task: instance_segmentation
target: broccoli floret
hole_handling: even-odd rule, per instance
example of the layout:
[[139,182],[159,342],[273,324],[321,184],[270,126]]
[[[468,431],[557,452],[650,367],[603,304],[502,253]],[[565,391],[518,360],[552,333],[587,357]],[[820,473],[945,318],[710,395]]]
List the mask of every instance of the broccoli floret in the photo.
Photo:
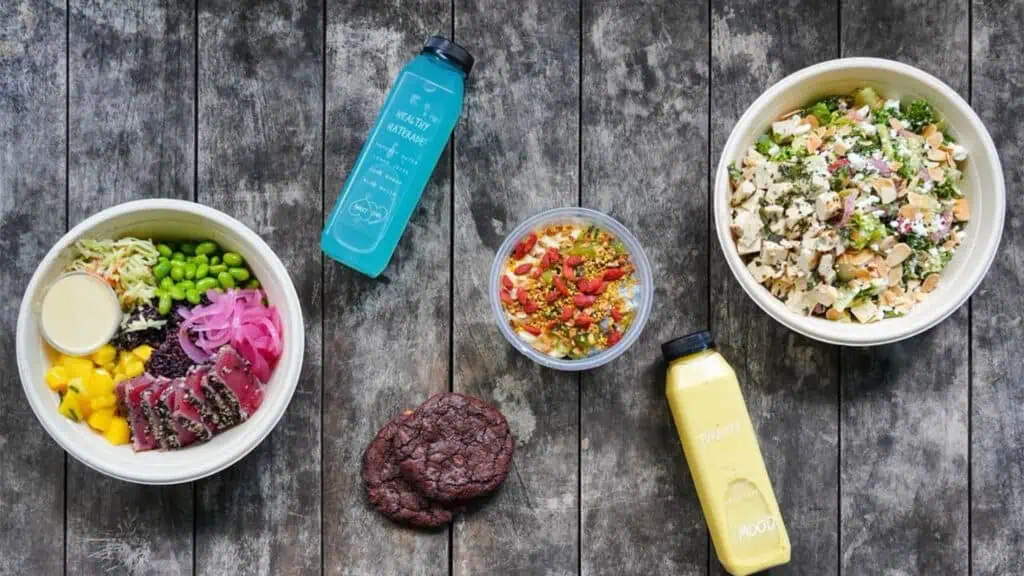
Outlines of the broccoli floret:
[[946,199],[957,198],[961,196],[959,191],[953,182],[951,178],[947,178],[935,186],[933,190],[936,197],[942,199]]
[[874,111],[874,122],[876,125],[880,124],[884,126],[883,130],[884,129],[888,129],[888,125],[891,114],[889,110],[884,108],[879,109]]
[[771,149],[774,145],[774,143],[771,138],[766,134],[761,134],[756,141],[755,147],[757,151],[761,154],[765,156],[769,156]]
[[912,233],[908,233],[903,241],[914,250],[927,250],[933,246],[931,242],[927,237]]
[[901,166],[897,171],[897,173],[901,178],[905,180],[909,180],[913,177],[913,173],[908,162],[903,162]]
[[873,242],[879,241],[885,237],[886,233],[885,226],[877,216],[860,213],[855,213],[851,219],[849,225],[850,230],[849,235],[849,241],[852,246],[858,250],[863,248]]
[[807,176],[807,172],[806,168],[802,162],[797,161],[797,162],[783,164],[780,168],[781,174],[788,179],[795,180],[803,178]]
[[916,131],[929,124],[938,123],[938,118],[932,106],[926,101],[922,99],[914,99],[903,111],[903,119],[908,122],[911,128]]
[[849,167],[844,165],[838,168],[833,174],[830,180],[830,188],[834,191],[842,190],[846,183],[849,176]]
[[793,150],[791,146],[780,146],[776,154],[771,157],[771,160],[774,162],[779,163],[787,161],[791,159],[793,155]]

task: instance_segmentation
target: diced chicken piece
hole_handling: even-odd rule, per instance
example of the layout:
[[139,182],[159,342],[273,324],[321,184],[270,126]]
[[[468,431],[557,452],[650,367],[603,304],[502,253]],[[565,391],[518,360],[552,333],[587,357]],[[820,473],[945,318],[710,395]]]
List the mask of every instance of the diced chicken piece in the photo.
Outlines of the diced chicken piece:
[[856,306],[850,308],[850,311],[859,322],[866,323],[877,321],[881,315],[878,307],[871,300],[866,300]]
[[797,265],[802,272],[806,274],[813,270],[817,265],[820,253],[815,250],[801,249],[797,257]]
[[754,174],[754,182],[757,188],[762,189],[766,189],[779,177],[779,169],[778,165],[772,162],[763,162],[756,167]]
[[785,303],[788,309],[796,313],[803,315],[808,315],[813,307],[813,303],[808,302],[806,296],[806,292],[794,289],[789,294]]
[[758,283],[763,283],[767,280],[777,277],[778,273],[774,268],[763,263],[760,258],[754,258],[747,266],[748,270]]
[[742,209],[754,212],[759,212],[761,205],[761,201],[764,197],[764,190],[756,190],[753,195],[746,199],[741,205]]
[[811,191],[811,195],[817,195],[825,193],[830,190],[830,182],[827,177],[819,174],[812,174],[810,182]]
[[765,240],[761,246],[760,257],[765,266],[775,266],[785,262],[788,252],[786,248],[776,242]]
[[765,157],[758,152],[754,146],[750,146],[747,151],[747,154],[743,160],[743,165],[746,167],[753,167],[758,165],[765,161]]
[[730,201],[733,206],[737,206],[752,195],[756,189],[753,183],[748,180],[744,180],[733,193]]
[[833,267],[834,257],[831,253],[825,253],[820,259],[818,264],[817,271],[819,275],[826,284],[832,284],[836,278],[836,273]]
[[763,229],[763,224],[760,218],[755,212],[743,210],[739,210],[734,219],[734,231],[738,234],[739,238],[737,242],[739,253],[743,255],[760,252],[761,240],[761,232]]
[[779,220],[783,216],[784,212],[784,208],[781,206],[772,204],[763,208],[763,212],[764,216],[770,220]]
[[820,284],[807,294],[806,298],[811,301],[820,304],[824,307],[831,307],[838,297],[839,295],[838,290],[832,286],[825,284]]
[[814,208],[802,199],[798,199],[785,211],[786,219],[786,229],[792,228],[797,224],[802,221],[808,216],[814,212]]
[[812,127],[808,124],[801,123],[802,119],[798,113],[788,118],[772,123],[773,134],[777,137],[783,139],[789,138],[810,132]]
[[838,193],[834,192],[826,192],[818,196],[815,202],[815,210],[818,220],[823,222],[832,218],[842,210],[842,201]]
[[793,184],[789,182],[785,182],[781,183],[775,183],[768,186],[765,196],[766,201],[770,204],[776,204],[780,199],[789,194],[793,187]]
[[905,243],[900,242],[894,245],[889,252],[886,259],[886,263],[891,267],[898,266],[909,257],[913,250]]

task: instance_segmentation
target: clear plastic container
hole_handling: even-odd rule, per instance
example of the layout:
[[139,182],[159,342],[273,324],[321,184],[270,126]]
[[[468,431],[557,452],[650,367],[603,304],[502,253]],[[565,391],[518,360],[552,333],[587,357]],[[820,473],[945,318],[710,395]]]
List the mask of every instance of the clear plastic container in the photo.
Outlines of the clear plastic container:
[[[549,210],[536,215],[523,222],[510,233],[499,248],[492,266],[488,287],[489,299],[494,317],[503,336],[519,351],[537,363],[550,368],[566,371],[583,371],[602,366],[621,355],[633,345],[645,327],[651,311],[654,291],[652,274],[649,262],[640,244],[627,228],[616,220],[600,212],[584,208],[570,207]],[[549,225],[566,223],[584,225],[593,224],[616,236],[626,247],[636,268],[638,282],[636,294],[636,318],[618,343],[597,354],[579,359],[562,359],[553,357],[535,350],[512,331],[499,297],[501,277],[503,265],[520,239],[535,230]]]

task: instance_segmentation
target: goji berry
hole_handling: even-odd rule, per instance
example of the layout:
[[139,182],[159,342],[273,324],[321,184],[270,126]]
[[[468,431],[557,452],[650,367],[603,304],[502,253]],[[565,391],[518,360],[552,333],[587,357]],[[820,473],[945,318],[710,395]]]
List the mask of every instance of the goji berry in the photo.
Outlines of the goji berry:
[[564,296],[568,296],[570,292],[562,280],[560,276],[553,276],[553,283],[556,289]]
[[573,301],[576,306],[580,308],[585,308],[592,305],[596,302],[597,298],[596,296],[590,296],[583,294],[578,294],[574,296]]
[[608,285],[608,283],[603,281],[599,281],[599,283],[597,287],[593,292],[595,295],[599,295],[604,293]]
[[549,248],[546,254],[548,257],[549,263],[556,263],[561,260],[561,256],[556,248]]
[[603,280],[610,282],[616,280],[620,278],[624,275],[624,271],[620,268],[614,268],[605,270],[602,276]]
[[542,331],[538,327],[531,325],[523,325],[522,328],[527,332],[534,335],[540,335]]
[[584,293],[590,294],[596,291],[600,287],[601,283],[601,279],[588,279],[584,278],[577,281],[577,286],[580,291]]
[[527,291],[523,289],[519,289],[517,292],[517,299],[520,304],[525,305],[529,300]]
[[560,297],[560,293],[556,290],[553,290],[547,294],[546,297],[546,301],[550,303],[556,301]]
[[575,318],[575,326],[582,328],[588,328],[593,321],[589,316],[581,314]]
[[615,344],[621,339],[622,335],[619,331],[613,330],[608,335],[607,340],[607,344],[610,346]]
[[531,314],[537,311],[537,305],[532,301],[528,301],[524,305],[524,310],[527,314]]
[[548,330],[552,330],[553,329],[559,324],[559,320],[553,320],[549,322],[548,322],[546,326]]
[[543,271],[539,268],[535,268],[529,274],[531,278],[535,278],[535,279],[540,277]]
[[575,267],[584,262],[584,257],[576,255],[566,257],[566,264]]
[[574,310],[571,306],[567,306],[563,308],[560,318],[560,320],[564,322],[570,320],[573,316]]
[[533,264],[526,263],[518,265],[513,271],[515,275],[521,275],[525,274],[531,270]]
[[515,301],[507,290],[501,290],[500,295],[502,301],[508,304],[514,303]]
[[611,316],[615,322],[619,322],[622,320],[623,316],[621,312],[616,308],[613,308],[610,313]]
[[575,273],[572,267],[571,267],[566,260],[563,264],[562,268],[562,272],[563,276],[571,281],[575,280]]
[[549,256],[546,252],[537,266],[542,270],[546,270],[550,264],[550,260]]
[[510,290],[514,287],[512,280],[507,275],[503,275],[501,280],[502,284],[506,289]]
[[537,235],[532,233],[517,244],[514,254],[517,259],[521,259],[532,250],[537,241]]

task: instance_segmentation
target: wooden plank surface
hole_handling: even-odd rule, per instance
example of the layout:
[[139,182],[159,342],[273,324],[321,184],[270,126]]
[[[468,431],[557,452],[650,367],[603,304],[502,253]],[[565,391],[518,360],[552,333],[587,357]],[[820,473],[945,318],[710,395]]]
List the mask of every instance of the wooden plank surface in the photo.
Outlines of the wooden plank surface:
[[632,349],[607,366],[583,375],[581,387],[582,485],[582,572],[589,574],[706,574],[708,542],[703,518],[664,394],[665,370],[660,343],[708,326],[708,199],[709,5],[697,3],[590,0],[583,3],[582,204],[613,215],[636,235],[652,265],[655,289],[654,306],[648,325]]
[[[966,574],[968,557],[968,438],[969,342],[968,309],[966,305],[939,326],[922,335],[898,344],[863,350],[845,349],[841,356],[842,407],[841,426],[841,566],[843,574],[877,574],[880,569],[909,574]],[[896,4],[881,0],[842,1],[842,56],[884,56],[915,65],[939,77],[962,95],[968,95],[968,7],[965,1],[918,0]]]
[[[98,211],[127,200],[161,196],[192,200],[194,172],[194,102],[195,6],[168,0],[157,6],[138,0],[103,2],[82,0],[70,2],[69,35],[69,212],[71,225]],[[145,487],[110,479],[69,458],[67,484],[67,574],[85,575],[113,571],[130,574],[191,574],[193,545],[193,486]]]
[[229,213],[254,229],[279,256],[290,273],[302,305],[306,331],[302,375],[287,412],[272,433],[252,454],[226,471],[196,484],[196,572],[200,574],[307,574],[321,570],[321,389],[322,267],[318,244],[322,211],[323,4],[318,0],[283,0],[271,2],[200,1],[198,40],[198,201]]
[[501,490],[488,503],[454,523],[453,574],[534,573],[574,574],[578,566],[578,376],[542,369],[514,350],[500,335],[488,303],[487,280],[495,252],[506,235],[525,218],[548,208],[577,205],[579,177],[579,5],[532,0],[515,2],[455,1],[455,35],[478,59],[468,82],[463,118],[456,130],[454,144],[454,389],[492,401],[507,417],[516,440],[513,468]]
[[[375,512],[367,500],[361,476],[362,453],[379,428],[398,411],[416,407],[432,393],[448,389],[450,368],[450,154],[444,153],[388,267],[379,279],[372,280],[325,257],[324,312],[325,316],[324,459],[324,534],[325,574],[448,574],[448,530],[421,532],[400,527]],[[399,70],[417,54],[428,34],[448,34],[453,24],[449,0],[369,2],[355,1],[328,2],[327,51],[326,209],[329,213]]]
[[[838,572],[838,443],[839,408],[838,349],[800,336],[765,315],[737,283],[724,259],[716,238],[711,241],[712,326],[721,352],[736,369],[793,549],[789,570],[796,574],[834,574]],[[751,103],[771,85],[799,69],[838,55],[838,5],[814,0],[789,0],[767,13],[760,2],[720,0],[713,3],[712,26],[712,170],[717,169],[720,154],[737,120]],[[716,559],[712,561],[712,574],[726,574]]]
[[1024,233],[1019,215],[1024,214],[1024,196],[1021,185],[1024,175],[1020,165],[1024,135],[1024,106],[1020,99],[1022,81],[1020,53],[1024,47],[1024,37],[1019,24],[1024,18],[1024,2],[978,1],[973,6],[972,55],[972,105],[992,135],[999,152],[1006,181],[1007,216],[1000,249],[989,275],[973,298],[973,356],[971,420],[971,536],[972,572],[979,575],[1024,574],[1024,459],[1020,448],[1024,445],[1024,388],[1021,384],[1024,362],[1021,352],[1021,316],[1024,300],[1020,287],[1024,282]]
[[0,2],[0,251],[4,265],[0,267],[0,286],[9,296],[0,306],[0,360],[5,368],[0,374],[0,387],[8,401],[0,427],[0,557],[0,574],[54,574],[63,571],[65,456],[60,447],[48,437],[34,415],[24,395],[16,366],[15,327],[23,292],[39,261],[64,232],[66,221],[66,3],[38,0],[16,3]]

